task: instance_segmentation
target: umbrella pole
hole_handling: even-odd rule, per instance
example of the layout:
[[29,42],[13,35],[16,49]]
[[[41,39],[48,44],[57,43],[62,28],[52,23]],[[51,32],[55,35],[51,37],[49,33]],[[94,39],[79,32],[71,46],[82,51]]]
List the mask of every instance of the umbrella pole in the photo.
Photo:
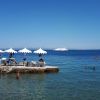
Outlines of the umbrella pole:
[[24,53],[23,64],[25,66],[26,57],[26,53]]
[[0,52],[0,60],[2,58],[2,54]]

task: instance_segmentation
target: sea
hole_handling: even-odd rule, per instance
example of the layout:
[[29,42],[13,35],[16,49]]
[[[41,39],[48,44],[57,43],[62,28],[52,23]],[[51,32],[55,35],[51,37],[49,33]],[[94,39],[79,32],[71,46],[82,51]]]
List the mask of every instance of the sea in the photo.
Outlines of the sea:
[[[57,73],[51,73],[31,74],[20,74],[20,78],[18,79],[16,79],[16,74],[0,74],[0,100],[100,100],[100,50],[75,50],[63,51],[59,51],[47,50],[48,53],[45,55],[43,57],[47,65],[53,66],[57,66],[59,68],[59,72]],[[38,61],[39,59],[38,55],[37,55],[33,53],[24,55],[25,54],[18,53],[13,55],[15,56],[17,62],[19,62],[23,60],[23,59],[26,55],[27,61]],[[4,54],[6,53],[2,54],[2,57],[9,57],[9,54]]]

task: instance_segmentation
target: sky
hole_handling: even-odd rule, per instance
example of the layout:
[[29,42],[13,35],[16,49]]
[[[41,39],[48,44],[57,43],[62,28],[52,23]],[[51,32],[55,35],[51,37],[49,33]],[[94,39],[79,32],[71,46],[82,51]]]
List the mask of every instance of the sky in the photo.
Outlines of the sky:
[[16,48],[25,48],[23,47],[32,48],[59,48],[57,47],[72,49],[100,49],[100,0],[0,0],[0,48],[11,48],[9,47]]

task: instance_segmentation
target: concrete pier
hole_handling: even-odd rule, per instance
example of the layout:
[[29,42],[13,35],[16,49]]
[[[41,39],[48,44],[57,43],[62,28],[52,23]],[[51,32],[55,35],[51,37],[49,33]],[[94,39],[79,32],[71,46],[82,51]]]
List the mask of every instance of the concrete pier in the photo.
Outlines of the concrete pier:
[[55,73],[59,71],[59,68],[55,66],[51,66],[39,67],[34,67],[20,66],[0,66],[0,73],[15,73],[19,72],[20,73]]

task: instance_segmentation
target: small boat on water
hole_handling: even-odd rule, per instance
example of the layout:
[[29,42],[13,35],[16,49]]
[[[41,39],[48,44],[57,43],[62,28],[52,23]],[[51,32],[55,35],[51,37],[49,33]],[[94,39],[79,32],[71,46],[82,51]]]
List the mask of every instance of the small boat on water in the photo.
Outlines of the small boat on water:
[[68,49],[64,48],[57,48],[53,50],[57,51],[68,51]]

